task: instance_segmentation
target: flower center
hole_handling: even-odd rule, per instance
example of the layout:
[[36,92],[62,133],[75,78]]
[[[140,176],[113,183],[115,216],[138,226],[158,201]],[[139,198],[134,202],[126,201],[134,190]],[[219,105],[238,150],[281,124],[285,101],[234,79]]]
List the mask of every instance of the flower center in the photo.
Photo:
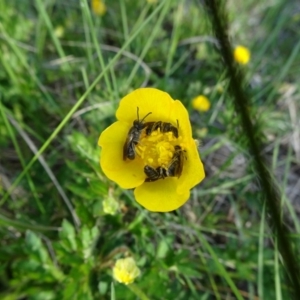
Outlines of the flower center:
[[139,142],[136,148],[136,152],[144,162],[144,165],[148,165],[154,168],[160,167],[167,168],[171,161],[174,155],[176,145],[180,145],[182,148],[182,138],[180,135],[177,139],[171,131],[167,132],[161,132],[160,128],[156,129],[158,130],[152,131],[148,136],[144,129],[141,134]]

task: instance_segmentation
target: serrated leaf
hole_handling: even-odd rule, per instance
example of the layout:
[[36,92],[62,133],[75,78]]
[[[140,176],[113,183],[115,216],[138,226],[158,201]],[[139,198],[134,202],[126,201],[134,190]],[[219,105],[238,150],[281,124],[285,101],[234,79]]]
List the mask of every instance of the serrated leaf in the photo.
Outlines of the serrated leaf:
[[75,254],[70,255],[70,250],[69,248],[65,246],[65,242],[63,241],[61,241],[56,243],[55,242],[54,246],[56,254],[57,257],[60,262],[61,263],[68,266],[76,267],[81,264],[82,264],[82,258],[77,255],[77,253]]
[[169,249],[169,247],[167,241],[163,240],[161,240],[157,248],[157,252],[156,254],[157,258],[164,258],[166,255]]
[[27,249],[31,255],[42,263],[46,263],[48,261],[49,257],[48,253],[39,236],[37,235],[33,232],[29,230],[26,233],[26,239],[25,237]]
[[60,232],[60,236],[63,240],[67,240],[70,247],[70,250],[75,251],[77,250],[76,234],[75,230],[73,226],[70,222],[65,219],[64,218],[62,225],[62,231]]
[[95,224],[95,220],[90,210],[94,209],[92,205],[89,210],[88,206],[87,208],[87,203],[83,203],[83,201],[79,201],[77,202],[76,203],[76,212],[78,216],[82,221],[82,223],[87,225],[87,226],[91,227]]
[[27,247],[32,251],[36,252],[41,246],[42,245],[41,240],[35,233],[29,230],[27,230],[26,233],[26,237],[25,239]]
[[89,229],[86,225],[81,229],[80,236],[80,240],[82,244],[82,246],[83,256],[85,260],[90,257],[92,252],[96,237],[97,237],[99,232],[97,227],[96,226],[91,229]]

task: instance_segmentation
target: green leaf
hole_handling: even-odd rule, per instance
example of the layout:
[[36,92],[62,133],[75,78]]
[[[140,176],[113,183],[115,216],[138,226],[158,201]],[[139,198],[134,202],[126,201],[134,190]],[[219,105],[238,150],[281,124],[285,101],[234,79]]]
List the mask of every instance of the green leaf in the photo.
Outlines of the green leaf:
[[184,264],[180,264],[176,265],[178,272],[183,275],[188,277],[192,277],[201,278],[203,274],[199,271],[201,270],[197,270],[195,265],[193,264],[188,263]]
[[80,239],[82,246],[83,257],[85,260],[89,258],[91,256],[93,248],[93,246],[97,237],[99,233],[98,229],[96,226],[91,229],[90,229],[85,225],[84,225],[81,230],[80,233]]
[[26,236],[25,241],[28,249],[33,252],[37,252],[42,246],[42,243],[40,238],[33,232],[29,230],[26,231]]
[[43,264],[49,261],[49,257],[48,253],[39,236],[37,235],[33,232],[29,230],[27,230],[26,233],[26,243],[28,252],[34,257],[39,260]]
[[68,245],[67,246],[70,250],[75,251],[77,250],[76,233],[74,228],[72,224],[68,221],[65,219],[64,218],[62,225],[62,231],[60,232],[60,236],[63,241],[68,242],[64,245]]
[[161,240],[158,246],[156,255],[158,259],[159,258],[164,258],[166,255],[169,249],[168,242],[165,240]]
[[80,132],[73,131],[72,134],[67,137],[67,139],[69,142],[73,151],[77,153],[83,157],[96,162],[97,161],[99,160],[99,150],[97,146],[97,142],[96,140],[92,141],[89,140],[85,135]]
[[100,295],[105,295],[108,290],[108,283],[106,282],[100,281],[98,284],[98,288]]
[[108,186],[104,183],[99,180],[100,179],[94,179],[96,180],[91,180],[89,181],[90,187],[93,192],[98,195],[107,195],[108,193]]
[[84,203],[84,201],[82,199],[76,202],[76,211],[78,216],[82,221],[82,223],[88,225],[86,226],[91,227],[95,224],[95,220],[92,213],[94,203],[91,204],[89,208],[87,205],[87,203]]
[[94,193],[95,192],[91,190],[85,182],[83,187],[76,183],[71,183],[66,185],[66,186],[74,195],[78,196],[83,199],[90,200],[94,200],[92,199],[98,198],[98,194]]

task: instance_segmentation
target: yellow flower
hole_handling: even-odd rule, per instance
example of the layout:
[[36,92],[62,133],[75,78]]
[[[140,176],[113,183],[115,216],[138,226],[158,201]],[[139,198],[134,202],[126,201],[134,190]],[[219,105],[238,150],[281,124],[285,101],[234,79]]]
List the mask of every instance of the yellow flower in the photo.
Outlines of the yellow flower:
[[113,275],[115,279],[119,282],[127,285],[128,284],[132,283],[135,279],[137,277],[140,275],[140,270],[136,265],[135,261],[132,257],[128,257],[126,258],[117,260],[115,265],[113,269]]
[[106,12],[106,7],[105,3],[101,0],[92,0],[91,4],[92,10],[96,15],[103,16]]
[[192,100],[192,105],[195,110],[206,112],[207,111],[210,109],[210,102],[207,97],[203,96],[204,95],[200,95],[196,97]]
[[[141,88],[132,92],[123,98],[116,113],[117,121],[101,133],[98,143],[102,148],[100,162],[103,171],[107,177],[119,184],[122,188],[127,189],[135,188],[134,194],[137,202],[150,211],[165,212],[177,209],[187,201],[190,195],[190,189],[202,181],[205,176],[203,165],[200,159],[196,144],[193,138],[188,112],[179,100],[173,100],[168,93],[153,88]],[[133,122],[138,119],[137,110],[139,115],[139,120],[143,119],[144,128],[140,132],[137,143],[131,143],[129,149],[134,149],[135,159],[125,158],[123,148],[126,143],[129,132],[133,126]],[[149,182],[149,174],[145,174],[145,166],[153,170],[157,178]]]
[[239,63],[244,65],[248,63],[250,59],[251,54],[250,53],[249,49],[243,46],[240,46],[240,45],[236,47],[234,51],[234,57],[235,61]]

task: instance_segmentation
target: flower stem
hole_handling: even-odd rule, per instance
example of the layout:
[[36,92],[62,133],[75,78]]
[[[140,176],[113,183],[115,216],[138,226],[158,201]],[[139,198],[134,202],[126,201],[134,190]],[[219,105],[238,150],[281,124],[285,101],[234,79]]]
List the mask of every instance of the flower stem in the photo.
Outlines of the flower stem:
[[144,293],[136,284],[133,283],[126,286],[137,296],[138,297],[140,298],[138,299],[145,300],[150,300]]

